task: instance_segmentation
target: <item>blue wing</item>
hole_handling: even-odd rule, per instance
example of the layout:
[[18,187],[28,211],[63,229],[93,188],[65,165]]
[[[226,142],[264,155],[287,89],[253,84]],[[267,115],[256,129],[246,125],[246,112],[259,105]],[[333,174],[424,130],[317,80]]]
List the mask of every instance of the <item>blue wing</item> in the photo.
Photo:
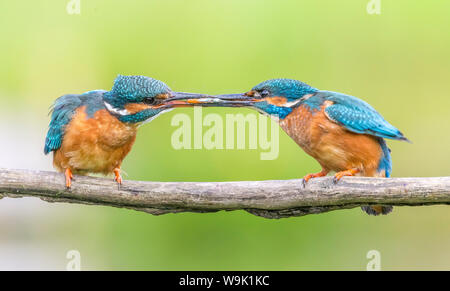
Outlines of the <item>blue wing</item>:
[[55,102],[52,108],[52,113],[51,120],[47,134],[46,138],[45,143],[44,153],[47,154],[52,151],[57,150],[61,145],[66,125],[70,122],[75,111],[82,103],[82,100],[79,95],[75,94],[70,94],[59,97]]
[[321,96],[317,96],[334,103],[325,109],[325,112],[329,119],[344,126],[347,129],[353,132],[361,134],[369,134],[377,137],[408,141],[400,131],[389,123],[371,106],[362,100],[352,96],[328,91],[322,91],[316,94]]
[[57,150],[61,146],[66,126],[71,120],[75,112],[78,107],[86,105],[86,112],[89,118],[98,110],[104,108],[103,98],[104,90],[92,90],[94,91],[89,91],[82,94],[70,94],[59,97],[52,106],[52,115],[45,143],[44,153],[47,154],[52,151]]

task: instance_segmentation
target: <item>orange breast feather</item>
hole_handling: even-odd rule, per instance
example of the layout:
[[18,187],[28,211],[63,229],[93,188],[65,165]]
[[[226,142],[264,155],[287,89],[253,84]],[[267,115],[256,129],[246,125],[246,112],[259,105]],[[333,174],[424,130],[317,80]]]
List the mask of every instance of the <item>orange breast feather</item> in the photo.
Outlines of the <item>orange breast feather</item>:
[[313,112],[304,106],[298,106],[293,112],[280,122],[281,126],[290,137],[310,155],[316,159],[321,165],[325,169],[337,172],[356,168],[360,170],[362,176],[378,176],[377,169],[382,154],[382,150],[378,141],[375,137],[368,135],[352,133],[340,125],[328,119],[324,112],[325,106],[318,110]]
[[112,172],[116,167],[120,167],[122,161],[129,152],[135,140],[136,134],[136,127],[121,122],[113,116],[105,109],[97,111],[92,118],[88,117],[85,111],[85,107],[80,107],[76,112],[70,123],[67,126],[61,147],[54,154],[54,165],[58,170],[63,171],[69,167],[74,173],[85,174],[90,172],[107,174]]

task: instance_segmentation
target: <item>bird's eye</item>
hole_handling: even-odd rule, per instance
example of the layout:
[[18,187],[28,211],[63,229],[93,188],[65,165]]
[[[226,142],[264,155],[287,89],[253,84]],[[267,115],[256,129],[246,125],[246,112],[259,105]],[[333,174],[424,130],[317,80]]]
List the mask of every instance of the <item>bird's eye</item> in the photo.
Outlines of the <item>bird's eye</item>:
[[144,98],[143,102],[146,104],[150,105],[154,105],[156,103],[156,99],[153,97],[147,97],[145,98]]
[[265,89],[261,91],[260,94],[261,97],[265,97],[269,96],[270,92],[267,90]]

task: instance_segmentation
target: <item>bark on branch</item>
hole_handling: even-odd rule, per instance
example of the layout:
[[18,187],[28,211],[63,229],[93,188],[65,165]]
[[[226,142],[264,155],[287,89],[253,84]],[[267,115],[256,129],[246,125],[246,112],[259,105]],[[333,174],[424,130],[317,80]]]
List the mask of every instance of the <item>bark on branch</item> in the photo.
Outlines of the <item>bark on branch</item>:
[[333,184],[331,177],[312,179],[304,188],[300,180],[247,181],[231,182],[146,182],[125,180],[120,190],[112,179],[79,176],[75,176],[72,188],[67,191],[64,186],[64,178],[62,174],[53,172],[7,169],[0,169],[0,198],[5,197],[17,198],[22,197],[37,197],[48,202],[60,202],[110,206],[133,209],[157,215],[166,213],[189,212],[214,212],[222,210],[245,210],[253,214],[268,218],[278,218],[326,212],[334,210],[352,208],[364,205],[381,204],[399,206],[412,206],[450,204],[450,177],[410,178],[381,178],[345,177],[337,185]]

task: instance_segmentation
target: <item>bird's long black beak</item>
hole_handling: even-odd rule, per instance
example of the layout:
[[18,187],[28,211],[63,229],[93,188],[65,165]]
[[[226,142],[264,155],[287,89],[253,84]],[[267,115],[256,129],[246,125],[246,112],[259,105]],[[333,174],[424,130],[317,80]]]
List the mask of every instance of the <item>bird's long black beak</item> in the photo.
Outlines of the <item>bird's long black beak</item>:
[[193,93],[177,92],[173,92],[172,97],[165,100],[165,104],[172,107],[202,106],[207,107],[238,107],[251,106],[254,102],[255,99],[253,97],[249,97],[244,94],[235,94],[213,95],[209,95]]

